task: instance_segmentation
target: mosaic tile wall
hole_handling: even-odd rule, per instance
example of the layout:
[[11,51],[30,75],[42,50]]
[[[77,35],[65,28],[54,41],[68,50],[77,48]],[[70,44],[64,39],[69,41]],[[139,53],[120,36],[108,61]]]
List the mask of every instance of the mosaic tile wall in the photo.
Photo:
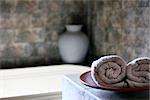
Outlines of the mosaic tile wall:
[[55,63],[56,62],[60,61],[60,56],[58,50],[58,41],[59,35],[65,31],[65,25],[71,23],[72,23],[72,16],[78,16],[82,22],[83,23],[84,23],[85,17],[84,6],[85,4],[83,0],[0,0],[0,66],[5,68],[10,67],[8,68],[19,66],[17,67],[26,66],[30,66]]
[[150,57],[150,0],[95,0],[91,2],[92,6],[91,9],[92,9],[90,14],[88,15],[91,15],[89,19],[93,18],[95,19],[90,20],[92,25],[91,24],[92,28],[91,30],[92,34],[93,46],[93,52],[97,55],[101,56],[102,55],[113,54],[117,54],[123,57],[128,61],[129,61],[137,57],[146,56]]
[[[99,56],[109,54],[117,54],[124,57],[127,61],[136,57],[143,56],[150,56],[150,19],[150,0],[0,0],[0,67],[10,68],[15,66],[27,66],[47,64],[52,64],[60,61],[60,56],[58,50],[58,44],[57,44],[59,36],[65,31],[65,24],[77,24],[81,23],[84,25],[83,30],[89,37],[91,44],[89,51],[90,55],[94,55]],[[77,17],[77,20],[73,21],[73,17]]]

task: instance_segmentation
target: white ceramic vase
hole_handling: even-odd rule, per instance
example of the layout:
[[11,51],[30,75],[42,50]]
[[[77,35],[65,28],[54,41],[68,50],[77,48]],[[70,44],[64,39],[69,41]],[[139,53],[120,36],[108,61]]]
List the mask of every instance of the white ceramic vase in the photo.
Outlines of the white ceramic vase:
[[62,60],[67,63],[79,63],[83,61],[87,53],[89,45],[89,41],[86,35],[82,32],[81,31],[82,25],[66,25],[67,32],[66,32],[62,35],[60,36],[58,44],[59,48],[59,50]]

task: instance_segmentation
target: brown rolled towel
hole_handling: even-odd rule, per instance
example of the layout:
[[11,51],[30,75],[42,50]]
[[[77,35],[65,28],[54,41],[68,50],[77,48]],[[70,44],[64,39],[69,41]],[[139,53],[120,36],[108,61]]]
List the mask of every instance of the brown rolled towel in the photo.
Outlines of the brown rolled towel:
[[150,86],[150,58],[146,57],[140,57],[142,58],[138,58],[128,63],[127,68],[127,79],[128,77],[127,81],[130,87],[143,87]]
[[106,84],[110,86],[117,87],[126,87],[126,83],[122,80],[125,78],[126,74],[126,65],[127,65],[125,61],[120,57],[116,55],[109,55],[111,56],[106,56],[102,57],[99,59],[93,62],[91,68],[91,75],[93,80],[98,86]]

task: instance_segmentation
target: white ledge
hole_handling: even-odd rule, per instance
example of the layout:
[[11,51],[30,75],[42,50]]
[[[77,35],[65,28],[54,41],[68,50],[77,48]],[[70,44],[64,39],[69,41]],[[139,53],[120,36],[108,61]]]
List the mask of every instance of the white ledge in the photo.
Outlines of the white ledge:
[[46,66],[34,67],[26,68],[8,69],[0,69],[0,98],[5,98],[10,97],[21,96],[37,94],[45,93],[49,93],[60,92],[61,90],[61,82],[64,74],[72,74],[76,73],[80,74],[90,69],[89,67],[76,65],[54,65],[52,66]]

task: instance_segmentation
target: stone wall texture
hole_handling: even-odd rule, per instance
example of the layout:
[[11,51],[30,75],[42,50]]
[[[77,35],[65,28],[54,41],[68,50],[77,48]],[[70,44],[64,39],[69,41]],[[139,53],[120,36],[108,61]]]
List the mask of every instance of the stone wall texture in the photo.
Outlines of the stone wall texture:
[[150,0],[93,0],[95,1],[91,1],[92,6],[91,9],[92,9],[90,14],[92,18],[91,23],[92,28],[91,30],[92,34],[93,48],[93,52],[97,55],[101,56],[102,55],[113,54],[117,54],[121,56],[128,61],[129,61],[137,57],[147,56],[150,57]]
[[19,66],[17,67],[26,66],[30,66],[55,63],[60,61],[60,57],[58,49],[58,41],[59,35],[65,31],[65,25],[71,23],[72,23],[72,16],[79,16],[81,21],[85,20],[84,4],[85,4],[83,0],[0,0],[0,66],[5,68],[10,67],[8,68]]
[[59,37],[65,30],[65,25],[75,23],[79,24],[80,23],[84,25],[83,30],[89,37],[91,44],[89,51],[90,51],[90,55],[94,55],[99,56],[110,54],[117,54],[123,57],[128,60],[141,56],[150,56],[150,1],[148,0],[0,0],[0,67],[10,68],[16,66],[30,66],[35,65],[55,63],[60,61],[60,57],[58,49],[58,41]]

